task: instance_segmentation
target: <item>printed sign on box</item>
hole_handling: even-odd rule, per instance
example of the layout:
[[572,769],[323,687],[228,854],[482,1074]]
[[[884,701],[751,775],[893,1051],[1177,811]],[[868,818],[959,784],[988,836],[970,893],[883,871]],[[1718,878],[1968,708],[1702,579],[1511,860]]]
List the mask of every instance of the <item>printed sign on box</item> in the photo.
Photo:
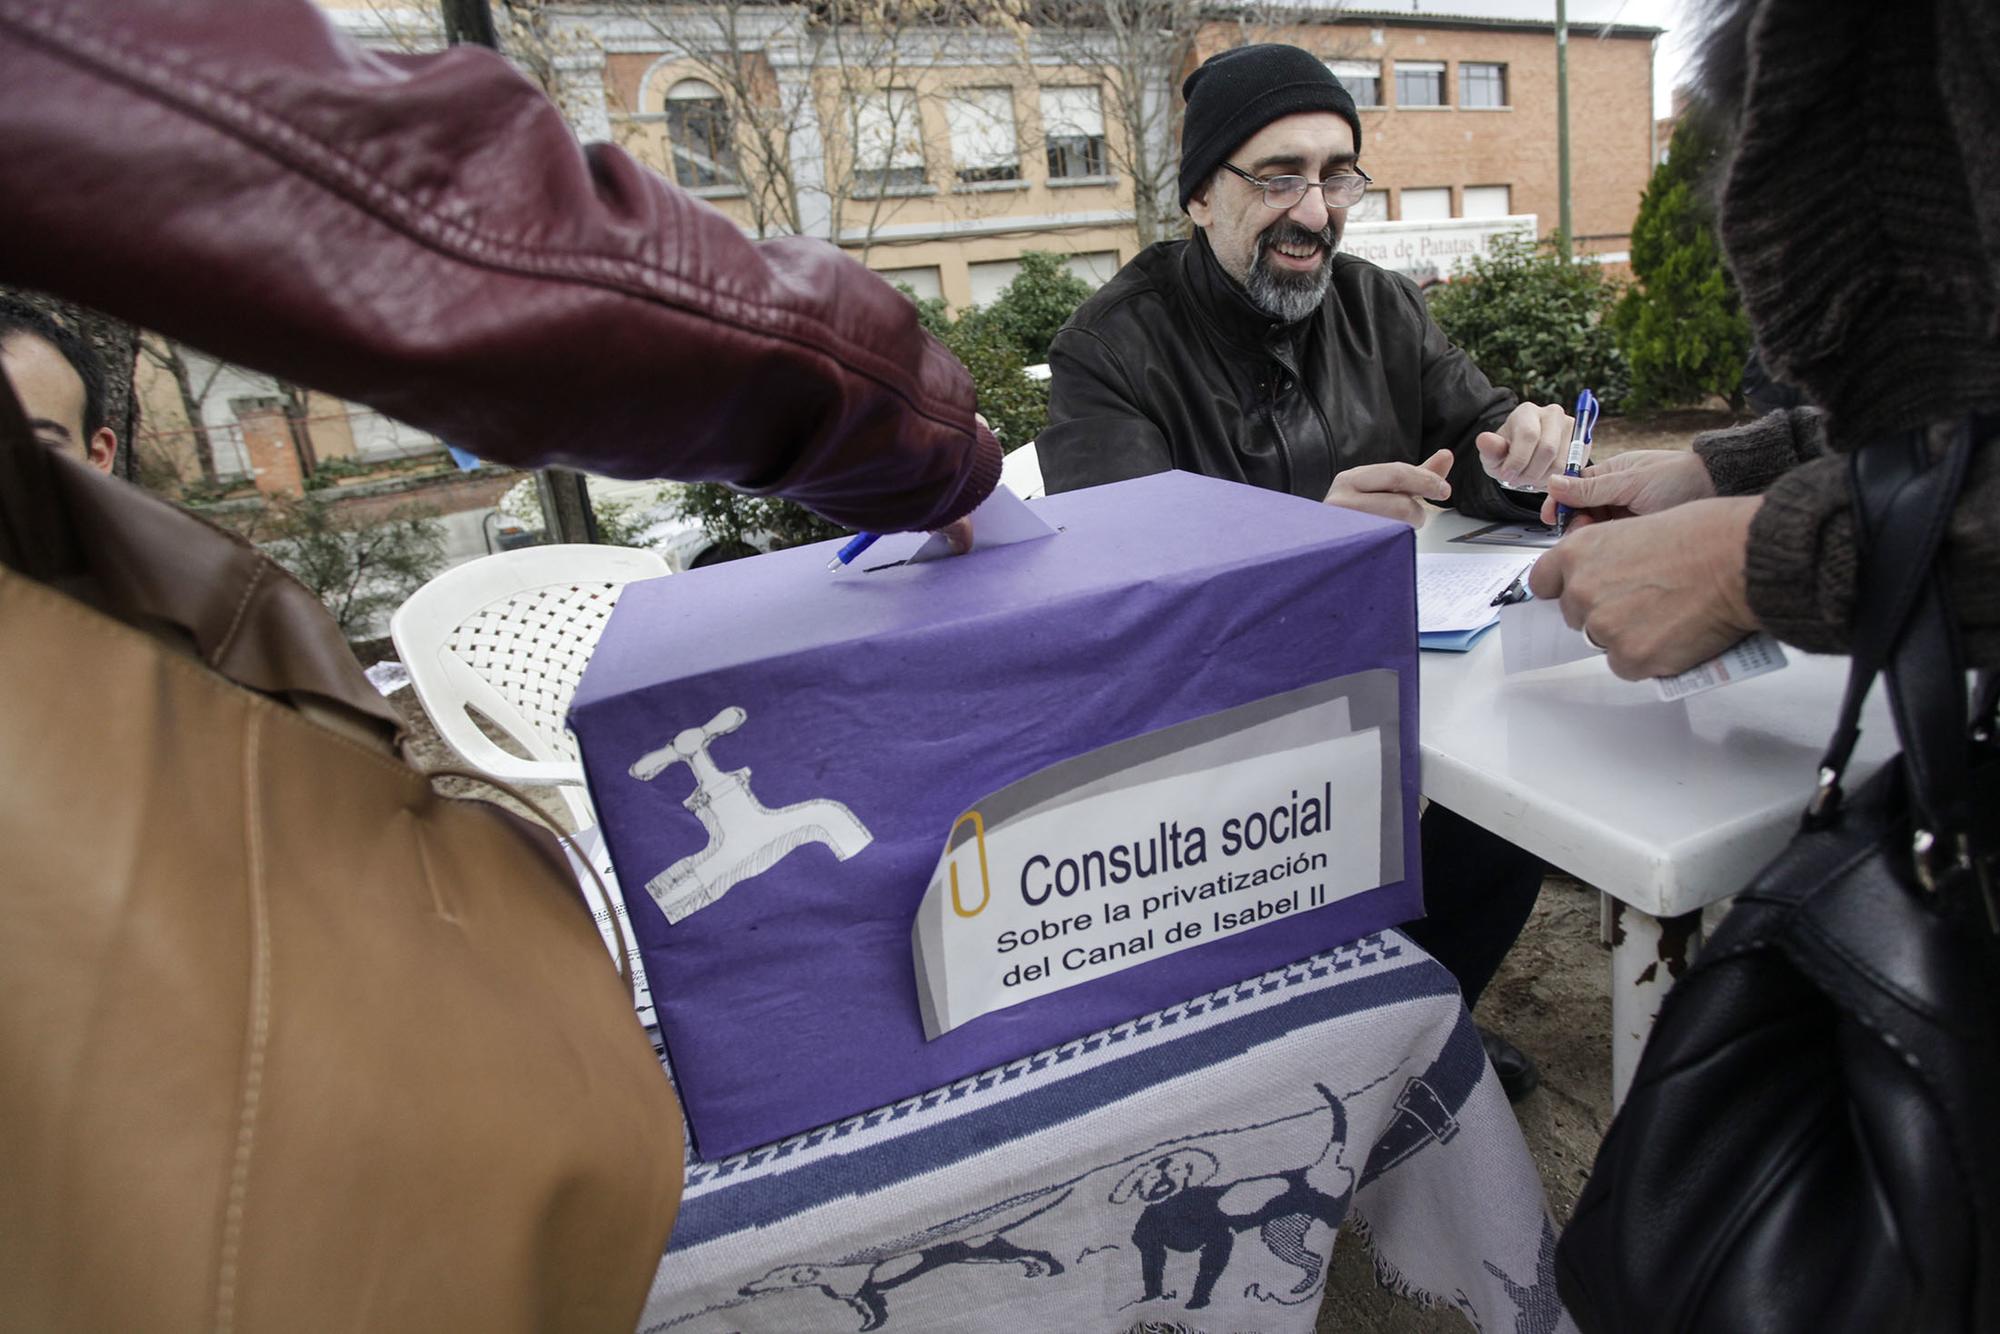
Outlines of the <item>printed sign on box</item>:
[[1403,878],[1396,793],[1385,790],[1385,746],[1395,745],[1395,674],[1380,670],[1337,679],[1130,739],[1052,767],[989,796],[956,820],[912,930],[926,1035],[935,1037],[982,1015],[1328,904]]
[[[1174,472],[1036,501],[1060,535],[943,561],[828,576],[829,543],[627,586],[572,704],[571,720],[699,1152],[713,1158],[911,1096],[1417,916],[1414,544],[1407,526],[1235,484]],[[972,907],[973,811],[984,821],[994,924],[1007,898],[1043,925],[1089,910],[1098,962],[1067,968],[1058,938],[1016,943],[979,999],[948,978],[931,950],[921,979],[912,953],[926,896],[955,847],[962,905]],[[1105,932],[1113,868],[1124,865],[1134,930]],[[1328,859],[1310,880],[1272,873],[1301,854]],[[1046,954],[1047,978],[1024,976]]]

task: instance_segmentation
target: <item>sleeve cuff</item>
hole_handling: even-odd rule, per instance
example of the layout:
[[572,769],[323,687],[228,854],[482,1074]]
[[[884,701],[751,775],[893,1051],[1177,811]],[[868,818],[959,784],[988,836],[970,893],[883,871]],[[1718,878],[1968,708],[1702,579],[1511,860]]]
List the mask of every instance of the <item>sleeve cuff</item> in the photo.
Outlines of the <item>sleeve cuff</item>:
[[1820,413],[1810,408],[1777,411],[1739,427],[1697,435],[1692,449],[1702,459],[1719,496],[1761,494],[1787,472],[1823,454],[1824,430]]
[[1001,476],[1003,452],[997,438],[989,428],[975,424],[976,435],[972,462],[964,484],[956,498],[929,527],[934,530],[968,514],[986,499],[996,487]]
[[1794,469],[1770,485],[1751,525],[1745,571],[1747,600],[1764,628],[1781,640],[1811,652],[1844,652],[1849,645],[1856,573],[1853,521],[1844,458],[1828,456]]

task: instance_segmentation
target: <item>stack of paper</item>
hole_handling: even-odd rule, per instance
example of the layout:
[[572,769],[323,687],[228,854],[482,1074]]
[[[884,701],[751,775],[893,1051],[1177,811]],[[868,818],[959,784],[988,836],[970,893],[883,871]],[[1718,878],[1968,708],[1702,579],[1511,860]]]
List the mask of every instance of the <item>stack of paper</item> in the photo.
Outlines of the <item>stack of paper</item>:
[[1534,563],[1535,555],[1517,550],[1490,554],[1418,553],[1417,596],[1419,643],[1422,649],[1464,652],[1485,632],[1497,623],[1500,609],[1496,601]]

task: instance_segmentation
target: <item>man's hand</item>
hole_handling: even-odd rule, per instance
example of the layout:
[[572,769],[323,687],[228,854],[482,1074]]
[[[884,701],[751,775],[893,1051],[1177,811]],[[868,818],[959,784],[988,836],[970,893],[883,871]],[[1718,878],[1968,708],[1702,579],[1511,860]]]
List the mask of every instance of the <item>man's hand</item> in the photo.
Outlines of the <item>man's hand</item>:
[[1695,500],[1713,498],[1717,493],[1702,460],[1692,452],[1669,450],[1634,450],[1586,468],[1580,478],[1555,475],[1547,480],[1548,496],[1542,507],[1541,521],[1553,526],[1558,503],[1571,507],[1570,530],[1595,522],[1656,513]]
[[1338,473],[1324,499],[1326,503],[1405,522],[1414,528],[1421,528],[1429,515],[1424,500],[1448,500],[1452,490],[1446,478],[1454,460],[1450,450],[1441,449],[1419,466],[1395,462],[1356,466]]
[[1480,432],[1474,440],[1486,472],[1504,486],[1519,489],[1541,489],[1552,472],[1559,474],[1565,462],[1573,424],[1571,417],[1558,405],[1522,404],[1516,408],[1495,432]]
[[1674,674],[1715,656],[1760,626],[1746,603],[1745,562],[1750,522],[1763,501],[1758,497],[1695,500],[1654,515],[1594,526],[1568,536],[1539,559],[1530,572],[1529,587],[1537,599],[1559,599],[1566,622],[1607,652],[1613,672],[1627,680]]
[[[973,543],[973,528],[970,516],[965,515],[934,531],[945,538],[951,555],[964,555],[971,550]],[[983,415],[975,411],[975,420],[978,426],[990,432],[991,426]]]
[[973,529],[970,516],[963,516],[934,531],[945,538],[952,555],[963,555],[971,550],[973,541]]

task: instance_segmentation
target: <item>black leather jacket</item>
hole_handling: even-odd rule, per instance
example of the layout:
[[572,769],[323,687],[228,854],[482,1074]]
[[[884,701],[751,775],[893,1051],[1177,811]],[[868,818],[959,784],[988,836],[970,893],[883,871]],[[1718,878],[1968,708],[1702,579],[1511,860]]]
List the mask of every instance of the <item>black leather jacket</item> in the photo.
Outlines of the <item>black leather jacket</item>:
[[1514,499],[1485,473],[1472,440],[1502,422],[1518,401],[1492,384],[1435,324],[1413,282],[1353,256],[1335,256],[1333,289],[1317,313],[1293,325],[1278,325],[1254,306],[1197,233],[1195,239],[1150,246],[1078,310],[1051,345],[1051,421],[1036,443],[1048,490],[1063,491],[1175,468],[1322,499],[1339,471],[1385,460],[1418,463],[1440,447],[1454,450],[1453,503],[1471,514],[1514,521],[1532,513],[1538,497]]

